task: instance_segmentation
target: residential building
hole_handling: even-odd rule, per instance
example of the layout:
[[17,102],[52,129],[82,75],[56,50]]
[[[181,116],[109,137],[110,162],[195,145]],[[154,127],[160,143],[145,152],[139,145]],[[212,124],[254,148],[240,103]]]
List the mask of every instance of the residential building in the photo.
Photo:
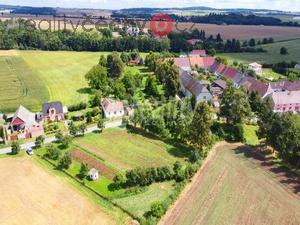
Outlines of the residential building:
[[300,70],[300,64],[296,64],[295,66],[295,70],[296,69]]
[[202,41],[199,39],[190,39],[186,41],[188,42],[186,43],[190,43],[189,44],[194,46],[196,44]]
[[262,75],[263,73],[262,65],[255,62],[252,63],[248,65],[248,70],[252,70],[253,71],[258,75]]
[[42,114],[44,121],[60,121],[65,119],[65,117],[64,116],[67,111],[66,107],[64,107],[62,103],[58,101],[54,102],[51,102],[43,104],[42,109]]
[[197,80],[192,77],[187,71],[181,71],[180,73],[181,89],[185,96],[189,96],[193,95],[197,97],[196,98],[197,102],[206,101],[212,101],[212,96],[208,89]]
[[44,130],[42,124],[36,121],[36,114],[31,112],[27,109],[21,105],[17,110],[14,115],[11,121],[9,126],[10,128],[10,132],[9,139],[11,140],[15,140],[27,138],[31,138],[39,136],[44,134]]
[[293,112],[300,113],[300,91],[282,91],[280,92],[274,92],[269,96],[271,107],[272,107],[274,112],[282,113],[285,112]]
[[105,116],[107,118],[123,117],[125,113],[124,106],[122,102],[118,101],[114,101],[110,99],[106,98],[102,101],[101,105]]
[[193,50],[189,55],[191,56],[195,56],[206,57],[207,55],[205,50],[197,49],[199,50]]
[[221,96],[223,92],[227,87],[227,85],[226,81],[219,79],[214,81],[213,81],[210,88],[211,92],[213,96]]

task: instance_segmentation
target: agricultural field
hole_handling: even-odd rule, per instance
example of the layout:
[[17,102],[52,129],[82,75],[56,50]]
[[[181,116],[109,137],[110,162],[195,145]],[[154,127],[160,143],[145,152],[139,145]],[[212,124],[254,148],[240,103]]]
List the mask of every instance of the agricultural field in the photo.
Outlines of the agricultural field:
[[[299,45],[300,47],[300,39],[296,39],[294,40],[286,41],[271,43],[273,44],[262,45],[261,47],[266,50],[267,50],[267,52],[261,53],[231,53],[219,54],[218,56],[226,57],[230,62],[236,61],[244,63],[258,62],[259,63],[277,63],[283,61],[291,62],[292,61],[300,62]],[[286,47],[288,51],[288,55],[281,55],[280,52],[280,48],[282,47]]]
[[11,112],[15,110],[19,106],[17,105],[23,104],[33,109],[38,109],[40,110],[42,102],[48,101],[49,97],[48,92],[44,85],[43,81],[37,76],[35,76],[32,70],[25,62],[22,58],[16,55],[14,51],[0,51],[0,112],[6,111]]
[[85,137],[79,137],[74,140],[75,144],[93,153],[102,159],[114,165],[118,170],[122,170],[139,167],[156,167],[168,165],[173,165],[177,160],[184,161],[189,154],[189,150],[182,147],[176,147],[170,144],[168,144],[155,137],[145,134],[134,133],[122,128],[115,128],[111,129],[107,129],[100,135],[95,133],[86,135]]
[[[42,103],[49,101],[61,101],[66,105],[78,104],[81,101],[87,101],[89,98],[90,90],[84,76],[98,61],[101,54],[107,55],[107,52],[79,52],[57,51],[52,52],[48,51],[20,51],[12,50],[10,51],[0,51],[0,112],[14,112],[19,105],[21,104],[33,111],[40,111]],[[138,70],[135,68],[128,68],[131,70]]]
[[183,193],[172,208],[161,221],[160,224],[172,225],[205,224],[270,224],[274,225],[289,224],[300,224],[300,182],[299,178],[275,166],[261,155],[246,147],[239,144],[231,144],[221,143],[208,157],[194,178],[193,181]]
[[34,225],[43,224],[101,224],[105,225],[110,224],[119,224],[119,221],[115,220],[104,208],[100,207],[70,186],[66,185],[67,184],[63,179],[53,176],[45,171],[31,160],[22,156],[21,158],[0,158],[0,180],[3,181],[0,186],[1,195],[0,196],[0,224],[30,224]]
[[[219,32],[221,34],[223,39],[233,39],[233,38],[241,40],[248,40],[252,38],[261,39],[267,37],[272,37],[276,40],[287,40],[291,39],[300,38],[300,27],[289,27],[271,26],[237,25],[227,25],[205,24],[181,23],[179,23],[174,26],[174,31],[178,31],[198,29],[206,31],[207,36],[212,35],[216,36]],[[149,28],[149,23],[147,23],[147,27]]]

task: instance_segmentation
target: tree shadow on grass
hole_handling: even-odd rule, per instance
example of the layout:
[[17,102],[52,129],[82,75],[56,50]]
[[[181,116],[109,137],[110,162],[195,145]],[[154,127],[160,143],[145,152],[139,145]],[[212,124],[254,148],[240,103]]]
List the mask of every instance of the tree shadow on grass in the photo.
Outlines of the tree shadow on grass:
[[296,194],[300,195],[300,177],[295,173],[288,168],[282,165],[279,165],[273,162],[261,153],[247,146],[240,146],[233,150],[236,154],[245,156],[245,157],[253,159],[264,169],[274,174],[276,178],[280,183],[284,184]]
[[89,88],[85,87],[87,88],[82,88],[77,90],[78,93],[83,94],[92,94],[92,92],[91,88]]

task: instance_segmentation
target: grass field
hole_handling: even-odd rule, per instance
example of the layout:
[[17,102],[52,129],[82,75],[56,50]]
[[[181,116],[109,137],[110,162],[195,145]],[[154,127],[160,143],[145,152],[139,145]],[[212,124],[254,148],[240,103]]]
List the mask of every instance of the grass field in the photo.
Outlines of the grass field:
[[258,126],[252,125],[244,125],[244,137],[246,140],[246,144],[250,145],[254,145],[252,146],[259,144],[259,140],[257,136]]
[[66,224],[114,224],[120,223],[114,220],[106,211],[87,199],[82,195],[66,184],[63,179],[52,176],[31,161],[30,159],[24,157],[22,158],[6,158],[0,159],[0,178],[1,182],[0,189],[1,193],[0,198],[0,224],[33,224]]
[[74,143],[91,152],[97,155],[104,160],[104,161],[114,165],[117,169],[121,170],[138,167],[145,167],[171,165],[178,160],[183,161],[188,154],[188,150],[180,147],[175,147],[160,140],[134,133],[129,133],[126,129],[116,128],[111,129],[107,129],[101,134],[94,134],[96,133],[89,134],[84,137],[75,138]]
[[177,224],[179,225],[202,224],[208,225],[213,224],[263,224],[267,225],[300,224],[300,182],[299,178],[289,175],[272,165],[260,155],[245,147],[237,144],[223,144],[217,147],[216,151],[212,152],[194,178],[193,181],[180,197],[174,206],[161,221],[160,224],[173,225]]
[[[296,39],[296,40],[285,41],[281,42],[276,42],[272,44],[262,45],[262,47],[268,52],[262,53],[233,53],[219,54],[219,56],[227,57],[230,62],[236,61],[244,63],[258,62],[259,63],[276,63],[282,61],[286,61],[290,62],[293,61],[300,62],[299,45],[300,47],[300,39]],[[280,48],[285,46],[288,50],[289,55],[281,55],[280,52]]]
[[[81,101],[87,101],[89,98],[89,90],[88,85],[84,77],[87,72],[98,62],[100,55],[107,55],[109,52],[85,52],[63,51],[20,51],[13,50],[9,51],[0,51],[0,112],[14,112],[19,105],[22,104],[35,112],[41,110],[41,104],[48,101],[61,101],[66,105],[78,104]],[[137,71],[139,70],[133,67],[128,70]],[[146,56],[142,52],[141,56]]]
[[161,202],[168,198],[172,193],[174,188],[174,182],[165,182],[163,183],[156,183],[149,186],[146,191],[136,195],[117,199],[113,200],[116,204],[120,205],[136,216],[138,217],[142,217],[145,212],[149,211],[152,203],[157,201]]

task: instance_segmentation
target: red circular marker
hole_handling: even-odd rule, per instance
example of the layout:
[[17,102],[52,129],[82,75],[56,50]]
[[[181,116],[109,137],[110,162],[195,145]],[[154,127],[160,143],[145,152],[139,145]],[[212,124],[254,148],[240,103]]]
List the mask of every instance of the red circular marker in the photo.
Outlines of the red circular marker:
[[162,37],[168,35],[173,29],[174,25],[173,21],[171,17],[165,14],[156,14],[151,18],[150,23],[150,28],[155,35]]

